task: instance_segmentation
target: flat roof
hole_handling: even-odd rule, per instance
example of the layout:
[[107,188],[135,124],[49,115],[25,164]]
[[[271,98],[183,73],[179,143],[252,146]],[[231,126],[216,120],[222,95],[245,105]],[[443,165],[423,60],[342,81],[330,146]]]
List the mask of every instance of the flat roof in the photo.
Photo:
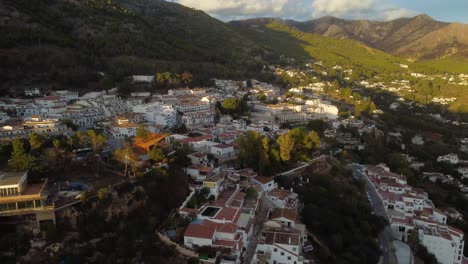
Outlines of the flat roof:
[[19,184],[19,183],[22,178],[26,173],[27,172],[8,172],[0,171],[0,187],[4,185],[15,185]]

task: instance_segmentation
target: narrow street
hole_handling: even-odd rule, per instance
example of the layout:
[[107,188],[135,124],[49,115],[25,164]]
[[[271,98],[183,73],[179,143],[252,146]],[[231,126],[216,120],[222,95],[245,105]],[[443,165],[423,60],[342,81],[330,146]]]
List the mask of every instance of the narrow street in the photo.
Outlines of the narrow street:
[[[366,181],[366,192],[370,195],[371,205],[375,214],[383,217],[388,220],[388,217],[382,201],[369,181],[366,175],[359,171],[360,167],[359,165],[351,165],[350,167],[352,170],[354,176]],[[394,240],[391,228],[388,224],[379,236],[382,253],[381,261],[379,261],[379,264],[393,264],[397,263],[393,248],[393,240]]]
[[242,263],[246,264],[250,264],[252,260],[258,241],[258,236],[260,235],[262,228],[263,224],[265,221],[269,210],[274,208],[274,205],[264,196],[266,195],[262,195],[261,200],[261,209],[258,215],[255,216],[254,220],[254,224],[253,233],[248,245],[247,249],[245,253],[244,258]]

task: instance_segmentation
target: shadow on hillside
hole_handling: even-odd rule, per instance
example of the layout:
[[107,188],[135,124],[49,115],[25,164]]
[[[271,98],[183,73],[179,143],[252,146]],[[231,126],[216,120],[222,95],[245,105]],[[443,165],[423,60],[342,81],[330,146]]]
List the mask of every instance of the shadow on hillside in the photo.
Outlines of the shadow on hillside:
[[[262,26],[245,25],[241,25],[235,24],[233,27],[246,37],[259,44],[264,48],[278,55],[301,60],[307,60],[312,58],[304,49],[303,45],[310,45],[303,41],[296,38],[285,32],[281,32]],[[265,58],[271,60],[276,55],[272,55],[272,58]]]

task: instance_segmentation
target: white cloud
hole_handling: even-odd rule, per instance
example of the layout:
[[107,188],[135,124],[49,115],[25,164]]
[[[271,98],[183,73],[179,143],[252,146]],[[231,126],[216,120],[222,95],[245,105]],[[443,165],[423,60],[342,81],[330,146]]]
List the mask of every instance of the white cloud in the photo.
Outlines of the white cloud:
[[390,20],[401,17],[414,15],[415,13],[407,9],[395,7],[389,0],[312,0],[313,13],[313,17],[320,17],[326,15],[330,15],[344,18],[361,19]]
[[260,17],[268,16],[277,17],[297,17],[310,14],[310,10],[304,10],[304,1],[288,0],[178,0],[178,3],[187,6],[196,8],[204,11],[211,15],[223,20],[227,20],[235,18]]
[[287,19],[306,20],[320,17],[326,15],[336,16],[342,18],[389,20],[404,16],[414,15],[414,12],[401,8],[397,7],[390,2],[394,0],[175,0],[181,4],[190,7],[202,10],[215,17],[224,21],[257,17],[278,17]]
[[384,16],[385,20],[391,20],[403,17],[410,17],[415,15],[417,14],[413,11],[402,8],[387,8],[389,9],[382,10],[382,15]]
[[315,0],[311,3],[314,10],[314,13],[319,14],[336,14],[334,15],[346,14],[352,12],[366,10],[371,8],[375,4],[375,0]]

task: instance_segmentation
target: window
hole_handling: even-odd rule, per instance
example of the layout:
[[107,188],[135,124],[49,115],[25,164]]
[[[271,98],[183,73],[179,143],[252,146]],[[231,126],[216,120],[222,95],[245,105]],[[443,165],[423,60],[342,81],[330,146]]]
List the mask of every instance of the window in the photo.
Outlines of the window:
[[286,254],[283,252],[281,252],[281,256],[284,256]]
[[291,256],[288,256],[287,259],[290,260],[291,260]]
[[274,252],[277,252],[277,248],[274,248]]

